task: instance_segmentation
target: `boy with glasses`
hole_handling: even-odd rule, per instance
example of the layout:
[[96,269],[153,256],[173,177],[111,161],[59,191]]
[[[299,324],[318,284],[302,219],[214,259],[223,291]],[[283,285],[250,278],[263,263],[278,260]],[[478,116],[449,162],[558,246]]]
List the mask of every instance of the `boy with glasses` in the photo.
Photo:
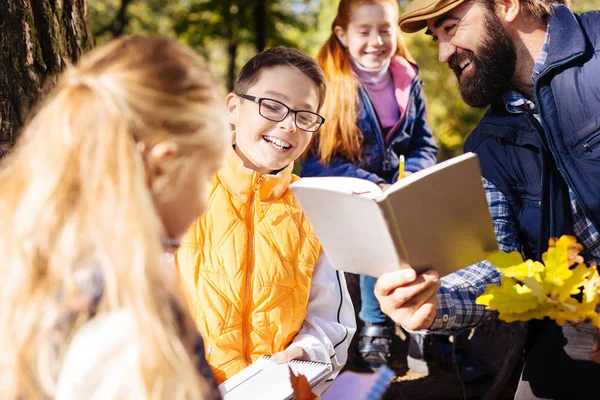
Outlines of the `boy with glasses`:
[[292,172],[294,162],[304,151],[314,134],[325,121],[318,113],[325,97],[325,80],[323,72],[313,60],[296,49],[274,48],[256,55],[242,68],[234,91],[227,96],[226,107],[230,122],[234,126],[233,143],[223,168],[219,170],[212,183],[208,211],[191,228],[182,241],[177,257],[178,266],[194,319],[205,341],[208,360],[219,383],[229,378],[263,355],[273,355],[274,362],[285,362],[295,358],[331,363],[335,374],[345,365],[349,345],[356,328],[353,308],[343,274],[333,269],[322,252],[320,243],[295,198],[289,190],[289,184],[298,179]]

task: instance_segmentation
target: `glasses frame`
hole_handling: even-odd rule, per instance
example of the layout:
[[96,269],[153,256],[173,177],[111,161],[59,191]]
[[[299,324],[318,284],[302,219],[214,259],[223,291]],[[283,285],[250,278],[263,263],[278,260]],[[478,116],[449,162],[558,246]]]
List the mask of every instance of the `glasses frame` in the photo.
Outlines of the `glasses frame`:
[[[286,119],[289,114],[293,113],[294,117],[293,119],[295,126],[299,129],[304,131],[313,133],[318,131],[325,121],[325,118],[318,114],[314,112],[306,110],[295,110],[289,107],[285,104],[277,100],[269,98],[261,98],[249,95],[243,94],[236,94],[241,98],[251,101],[259,105],[259,114],[264,118],[271,121],[276,122],[280,122]],[[277,103],[281,105],[287,109],[286,114],[280,119],[273,119],[262,114],[261,109],[261,105],[264,100],[272,101]],[[319,124],[315,130],[311,130],[305,129],[299,126],[296,121],[297,115],[300,112],[309,113],[314,115],[320,118],[321,120]]]

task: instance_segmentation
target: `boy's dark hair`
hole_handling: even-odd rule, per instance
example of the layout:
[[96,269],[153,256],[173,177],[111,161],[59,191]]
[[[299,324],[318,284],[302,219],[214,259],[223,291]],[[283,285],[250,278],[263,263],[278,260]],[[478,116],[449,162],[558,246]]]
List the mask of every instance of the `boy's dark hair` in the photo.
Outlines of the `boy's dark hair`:
[[240,71],[237,82],[233,92],[239,95],[247,94],[248,89],[255,84],[258,80],[262,71],[267,68],[278,66],[287,66],[294,67],[311,79],[317,87],[319,98],[318,111],[320,110],[325,98],[326,90],[326,79],[323,71],[317,63],[311,58],[298,49],[281,47],[277,47],[268,49],[256,55],[247,62]]

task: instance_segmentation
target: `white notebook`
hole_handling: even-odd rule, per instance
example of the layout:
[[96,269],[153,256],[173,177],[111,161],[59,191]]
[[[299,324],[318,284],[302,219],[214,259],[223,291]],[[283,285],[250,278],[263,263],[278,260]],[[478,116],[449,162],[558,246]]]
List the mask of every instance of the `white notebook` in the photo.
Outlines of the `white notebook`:
[[270,361],[270,356],[263,356],[249,366],[221,384],[219,390],[224,400],[250,400],[254,399],[269,400],[285,400],[293,398],[293,390],[291,385],[289,367],[297,374],[304,374],[312,388],[332,373],[331,364],[308,361],[293,360],[285,364],[277,364]]

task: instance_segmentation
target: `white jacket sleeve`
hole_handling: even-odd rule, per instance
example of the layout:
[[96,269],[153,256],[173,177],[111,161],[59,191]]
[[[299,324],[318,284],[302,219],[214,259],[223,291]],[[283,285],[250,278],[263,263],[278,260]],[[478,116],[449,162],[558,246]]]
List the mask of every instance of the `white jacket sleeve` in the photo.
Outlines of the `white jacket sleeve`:
[[307,315],[302,327],[289,347],[302,347],[313,361],[331,363],[334,377],[338,374],[347,361],[349,345],[356,330],[356,322],[354,310],[343,272],[334,270],[323,251],[314,268],[311,285]]

